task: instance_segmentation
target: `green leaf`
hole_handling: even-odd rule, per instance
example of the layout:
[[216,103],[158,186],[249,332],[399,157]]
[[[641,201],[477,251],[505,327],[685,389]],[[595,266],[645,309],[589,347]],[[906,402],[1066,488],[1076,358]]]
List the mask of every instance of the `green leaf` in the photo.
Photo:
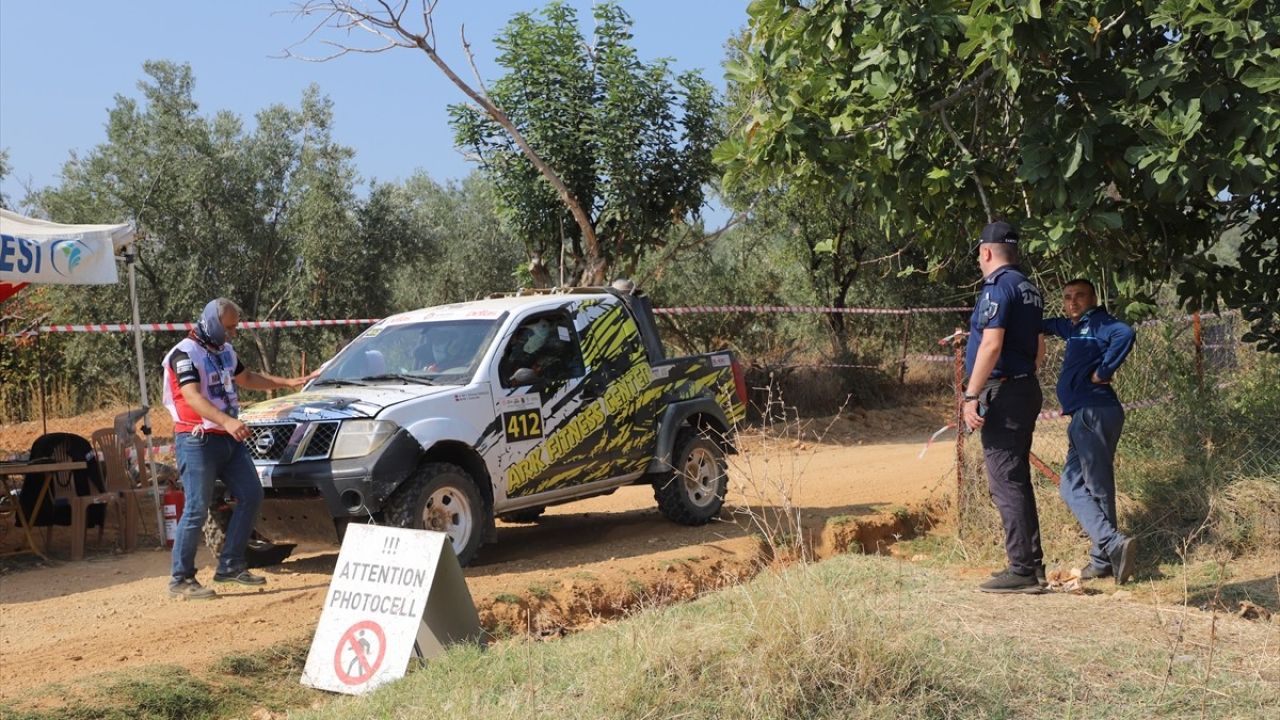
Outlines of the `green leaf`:
[[1028,16],[1032,18],[1039,19],[1042,17],[1041,9],[1039,0],[1029,0],[1026,9]]
[[1077,137],[1072,153],[1067,163],[1064,173],[1064,178],[1069,178],[1073,176],[1079,168],[1083,156],[1084,146],[1083,142]]

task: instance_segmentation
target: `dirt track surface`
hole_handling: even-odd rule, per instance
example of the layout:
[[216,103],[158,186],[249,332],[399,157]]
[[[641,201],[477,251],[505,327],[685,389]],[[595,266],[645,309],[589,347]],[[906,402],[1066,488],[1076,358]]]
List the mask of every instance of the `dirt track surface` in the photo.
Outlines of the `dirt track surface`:
[[[872,548],[895,528],[886,524],[877,535],[831,533],[831,528],[860,526],[853,520],[936,499],[946,492],[950,452],[945,443],[918,459],[926,432],[891,441],[860,441],[849,427],[837,444],[838,427],[822,442],[756,436],[743,442],[743,452],[732,460],[730,505],[740,511],[704,527],[690,528],[671,524],[657,513],[650,487],[626,487],[611,495],[551,508],[536,524],[499,524],[497,544],[486,546],[466,573],[469,587],[487,629],[550,634],[591,625],[647,602],[685,597],[753,575],[767,554],[756,525],[741,509],[751,507],[758,517],[769,517],[790,496],[802,513],[817,552],[836,551],[857,543]],[[337,547],[301,547],[285,564],[263,571],[270,581],[264,589],[218,586],[220,597],[215,601],[184,602],[168,599],[169,552],[147,548],[126,556],[104,552],[86,561],[0,565],[0,658],[21,658],[24,666],[43,669],[40,673],[8,673],[0,689],[0,703],[31,687],[134,666],[162,663],[200,668],[230,654],[245,653],[308,637],[314,629],[337,556]],[[202,582],[211,580],[212,559],[203,549],[197,559]],[[12,527],[0,540],[0,549],[13,548],[22,538]],[[66,557],[55,532],[54,553]]]

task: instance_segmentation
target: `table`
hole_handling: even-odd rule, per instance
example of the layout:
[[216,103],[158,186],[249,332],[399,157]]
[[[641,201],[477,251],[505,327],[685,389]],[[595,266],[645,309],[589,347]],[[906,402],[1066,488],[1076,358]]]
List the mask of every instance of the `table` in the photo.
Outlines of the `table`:
[[[85,469],[88,463],[71,461],[67,462],[38,463],[24,462],[0,462],[0,481],[4,486],[4,493],[12,495],[13,489],[10,480],[14,477],[22,477],[30,473],[43,474],[43,479],[33,507],[38,511],[47,495],[52,480],[56,473]],[[34,553],[46,561],[50,560],[39,547],[32,532],[31,526],[19,500],[16,505],[16,513],[22,524],[29,550],[18,550],[5,554]]]

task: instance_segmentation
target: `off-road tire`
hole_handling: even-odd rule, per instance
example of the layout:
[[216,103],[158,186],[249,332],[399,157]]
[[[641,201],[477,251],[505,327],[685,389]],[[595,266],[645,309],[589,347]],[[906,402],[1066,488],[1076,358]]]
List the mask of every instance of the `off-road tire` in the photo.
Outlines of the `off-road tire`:
[[[263,568],[282,564],[291,554],[296,546],[292,544],[274,544],[254,531],[245,549],[245,558],[248,568]],[[222,509],[209,511],[203,530],[206,545],[216,560],[220,555],[225,538],[227,526],[230,520],[231,509]]]
[[727,489],[727,465],[722,447],[709,438],[689,432],[682,432],[677,438],[673,456],[673,469],[656,476],[653,481],[654,493],[660,512],[671,521],[688,526],[700,526],[717,517],[723,505]]
[[505,522],[520,523],[533,523],[545,513],[546,506],[535,506],[502,514],[499,518]]
[[465,469],[451,463],[433,462],[422,466],[396,490],[384,505],[384,519],[387,524],[403,528],[435,530],[447,533],[460,564],[466,566],[473,560],[484,540],[488,523],[487,509],[475,480]]

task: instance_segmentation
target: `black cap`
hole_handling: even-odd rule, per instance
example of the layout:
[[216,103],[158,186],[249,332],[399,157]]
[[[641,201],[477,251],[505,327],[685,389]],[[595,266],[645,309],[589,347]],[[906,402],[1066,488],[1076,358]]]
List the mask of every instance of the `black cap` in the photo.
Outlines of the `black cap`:
[[982,229],[978,245],[991,243],[998,244],[1010,244],[1017,245],[1019,238],[1019,234],[1017,228],[1007,222],[1001,221],[997,221],[988,224]]

